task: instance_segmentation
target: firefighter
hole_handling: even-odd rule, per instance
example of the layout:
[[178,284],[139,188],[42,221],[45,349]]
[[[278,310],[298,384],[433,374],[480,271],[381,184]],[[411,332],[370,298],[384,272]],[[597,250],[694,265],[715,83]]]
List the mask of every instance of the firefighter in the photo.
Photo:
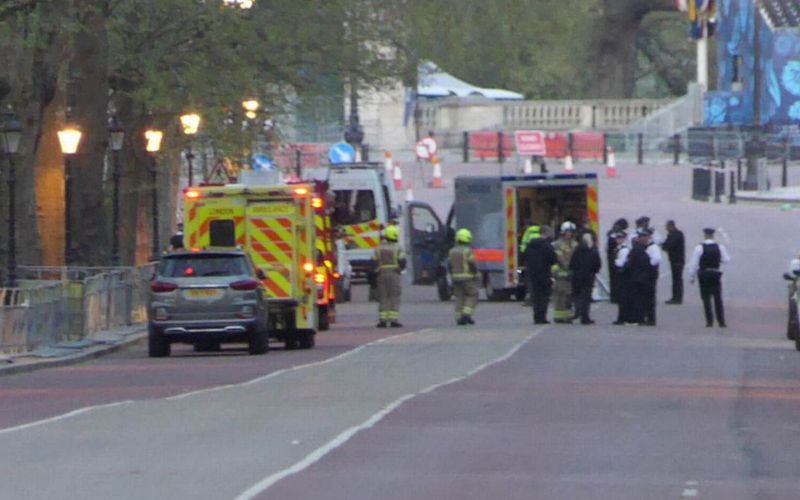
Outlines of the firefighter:
[[554,307],[553,318],[556,323],[571,323],[574,318],[574,314],[572,304],[572,287],[569,268],[570,261],[577,246],[575,239],[576,226],[573,222],[567,221],[560,226],[560,232],[559,239],[554,242],[553,245],[557,258],[557,263],[553,265],[554,277],[555,281],[553,289],[553,299]]
[[478,293],[477,268],[474,256],[470,246],[472,239],[471,233],[468,229],[462,228],[457,231],[455,237],[456,245],[449,251],[448,264],[453,283],[453,290],[455,297],[455,318],[458,325],[470,325],[475,323],[472,317],[478,301]]
[[400,273],[406,268],[406,258],[398,243],[399,233],[398,227],[392,225],[385,228],[383,234],[384,240],[374,252],[373,263],[376,274],[376,281],[379,304],[379,317],[378,328],[395,327],[403,327],[399,320],[399,311],[401,292],[401,282]]
[[174,251],[179,250],[184,248],[183,240],[184,238],[184,227],[183,223],[177,223],[177,231],[171,237],[169,241],[170,245],[170,251]]

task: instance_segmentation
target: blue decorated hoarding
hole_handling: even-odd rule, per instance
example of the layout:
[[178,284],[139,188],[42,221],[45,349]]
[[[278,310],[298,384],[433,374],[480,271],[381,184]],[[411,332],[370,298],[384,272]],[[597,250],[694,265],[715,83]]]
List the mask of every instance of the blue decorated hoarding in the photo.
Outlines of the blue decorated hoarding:
[[[713,126],[726,125],[751,125],[753,118],[755,59],[753,55],[755,46],[755,2],[751,0],[719,0],[718,5],[718,91],[706,93],[706,123]],[[760,94],[761,114],[761,124],[777,128],[798,123],[800,119],[800,28],[771,28],[762,18],[761,41],[761,58],[762,90]]]

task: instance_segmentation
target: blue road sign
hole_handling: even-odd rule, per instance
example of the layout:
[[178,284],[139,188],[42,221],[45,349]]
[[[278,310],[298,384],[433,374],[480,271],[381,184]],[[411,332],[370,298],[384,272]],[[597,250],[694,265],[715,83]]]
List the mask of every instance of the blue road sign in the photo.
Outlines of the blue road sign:
[[342,142],[333,145],[329,150],[328,157],[331,164],[352,163],[355,161],[355,149],[349,144]]
[[274,169],[274,164],[267,155],[261,154],[254,154],[251,159],[251,166],[254,171],[268,171]]

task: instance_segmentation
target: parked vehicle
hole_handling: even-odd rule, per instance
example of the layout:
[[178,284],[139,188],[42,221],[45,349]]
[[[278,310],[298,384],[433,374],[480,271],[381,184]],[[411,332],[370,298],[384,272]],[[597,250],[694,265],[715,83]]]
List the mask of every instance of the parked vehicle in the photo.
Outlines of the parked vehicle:
[[798,301],[800,301],[800,283],[797,282],[800,280],[800,261],[796,265],[794,261],[792,266],[798,268],[790,273],[786,273],[782,276],[789,282],[788,289],[788,305],[787,309],[788,313],[787,324],[787,339],[794,341],[796,350],[800,351],[800,307],[798,307]]
[[405,232],[414,284],[437,284],[440,300],[449,300],[451,292],[446,263],[447,253],[452,246],[455,227],[469,229],[473,236],[473,250],[486,297],[490,300],[508,300],[513,294],[520,301],[526,293],[519,247],[522,235],[529,224],[548,225],[555,230],[566,220],[574,222],[577,226],[598,231],[599,220],[598,205],[598,187],[596,173],[516,176],[493,176],[459,177],[455,179],[455,200],[446,222],[442,222],[430,205],[419,202],[408,202]]
[[325,262],[323,256],[317,252],[312,185],[300,184],[203,186],[188,189],[185,193],[184,211],[185,231],[184,239],[186,248],[243,248],[264,276],[262,282],[265,288],[269,313],[270,337],[285,343],[287,349],[314,347],[318,320],[316,269]]
[[161,258],[151,285],[148,306],[148,351],[150,357],[170,356],[172,342],[192,344],[199,350],[217,347],[222,343],[247,343],[250,354],[262,354],[268,351],[268,313],[262,273],[256,269],[245,252],[238,250],[209,250],[192,252],[182,251],[165,255]]

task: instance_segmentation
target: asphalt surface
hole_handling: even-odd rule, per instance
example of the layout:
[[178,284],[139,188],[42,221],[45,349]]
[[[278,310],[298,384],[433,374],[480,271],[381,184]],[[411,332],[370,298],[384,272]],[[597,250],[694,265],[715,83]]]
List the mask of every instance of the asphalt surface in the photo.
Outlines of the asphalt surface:
[[[365,303],[361,289],[355,303],[340,307],[340,323],[320,335],[317,349],[251,357],[240,351],[198,355],[187,349],[168,359],[148,360],[143,344],[84,364],[0,378],[0,498],[327,498],[446,498],[795,499],[800,493],[800,355],[785,338],[786,287],[780,276],[797,250],[795,213],[768,206],[707,204],[690,201],[688,167],[620,165],[620,179],[601,179],[600,210],[603,230],[616,218],[649,215],[662,232],[665,219],[673,217],[685,232],[690,250],[707,225],[725,228],[721,238],[734,258],[723,279],[729,329],[705,328],[698,293],[688,282],[684,306],[665,306],[670,276],[662,267],[657,328],[611,326],[615,312],[609,304],[596,305],[594,326],[549,326],[534,330],[528,310],[515,303],[480,303],[475,328],[454,328],[449,305],[438,304],[433,288],[407,287],[402,331],[374,329],[375,305]],[[415,198],[432,200],[444,216],[455,174],[497,172],[493,164],[444,167],[447,190],[424,189],[420,169],[403,175],[414,182]]]

